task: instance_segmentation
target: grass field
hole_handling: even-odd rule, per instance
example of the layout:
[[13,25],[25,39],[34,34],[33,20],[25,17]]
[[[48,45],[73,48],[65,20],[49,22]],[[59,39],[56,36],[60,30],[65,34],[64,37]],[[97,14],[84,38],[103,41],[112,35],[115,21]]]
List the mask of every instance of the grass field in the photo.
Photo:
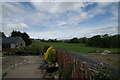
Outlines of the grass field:
[[32,46],[39,46],[43,47],[46,46],[52,46],[65,50],[77,53],[82,54],[89,53],[93,53],[97,50],[104,51],[104,50],[108,50],[114,52],[118,52],[118,49],[116,48],[99,48],[93,47],[89,47],[84,44],[76,43],[57,43],[43,42],[32,42]]
[[[114,52],[118,52],[118,49],[116,48],[103,48],[89,47],[84,44],[76,43],[57,43],[43,42],[45,43],[41,42],[34,42],[33,41],[32,46],[42,46],[40,47],[48,46],[52,46],[65,50],[72,52],[73,52],[84,55],[88,56],[96,60],[104,63],[109,63],[107,64],[112,65],[120,67],[120,65],[118,63],[118,57],[120,57],[120,55],[118,54],[109,54],[105,55],[94,53],[97,51],[95,50],[100,50],[102,53],[104,50],[108,50]],[[119,51],[120,53],[120,50]]]

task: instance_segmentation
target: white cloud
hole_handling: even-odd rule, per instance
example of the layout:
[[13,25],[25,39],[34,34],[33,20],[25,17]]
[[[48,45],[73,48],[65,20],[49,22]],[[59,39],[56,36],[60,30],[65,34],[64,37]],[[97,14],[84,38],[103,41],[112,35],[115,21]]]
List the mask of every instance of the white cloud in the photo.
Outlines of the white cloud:
[[29,1],[36,2],[119,2],[119,0],[2,0],[2,2],[31,2]]
[[16,30],[24,31],[25,30],[30,28],[27,24],[21,23],[17,24],[11,24],[3,25],[2,28],[3,32],[4,31],[6,35],[9,35],[11,31]]
[[90,18],[90,16],[85,12],[81,12],[80,14],[72,17],[68,19],[67,23],[69,24],[73,24],[81,22],[86,20]]
[[71,2],[73,3],[66,2],[68,3],[64,2],[55,2],[57,3],[53,2],[32,2],[32,3],[38,11],[41,11],[50,13],[55,15],[56,14],[60,14],[66,11],[71,10],[76,11],[80,11],[80,7],[84,7],[86,5],[82,3]]
[[[30,31],[32,32],[29,31],[31,37],[34,37],[39,38],[37,37],[44,38],[54,38],[58,37],[59,38],[66,37],[70,37],[78,36],[78,37],[83,35],[87,36],[91,34],[93,34],[89,31],[93,28],[98,25],[92,26],[81,26],[81,25],[77,23],[79,23],[83,22],[96,16],[96,15],[103,14],[108,10],[104,9],[104,8],[113,3],[98,3],[98,4],[95,8],[91,9],[87,12],[86,12],[80,7],[85,7],[89,5],[91,5],[94,3],[87,3],[77,2],[79,3],[74,2],[70,3],[58,2],[32,2],[32,6],[35,7],[36,10],[28,12],[27,9],[25,10],[26,7],[18,3],[4,3],[2,9],[3,7],[3,13],[2,11],[3,17],[3,25],[4,23],[3,29],[5,32],[7,34],[14,29],[17,30],[24,30],[30,28],[28,27],[30,26],[26,25],[26,21],[31,27],[32,25],[32,30],[34,27],[34,31]],[[111,19],[111,21],[116,19],[117,17],[116,9],[115,11],[113,6],[112,13],[114,15]],[[60,16],[67,11],[69,11],[74,13],[69,14],[66,14],[66,16]],[[46,31],[41,31],[41,25],[43,29],[44,25],[45,27]],[[67,16],[68,18],[64,19],[61,18],[65,17],[64,18]],[[104,33],[103,31],[99,31],[97,32]],[[38,28],[40,32],[35,31],[36,30],[38,30]],[[111,25],[111,22],[110,25],[106,26],[107,27]],[[73,12],[77,13],[78,14],[73,14],[75,13]],[[110,10],[112,9],[107,9]],[[102,24],[101,26],[103,26]],[[36,27],[37,25],[37,29]],[[108,32],[107,30],[106,32]]]
[[[88,12],[86,12],[81,9],[81,7],[85,7],[94,3],[81,3],[82,5],[80,6],[80,4],[77,4],[73,6],[78,6],[71,9],[72,10],[72,9],[79,13],[79,15],[75,15],[75,16],[70,16],[70,18],[68,20],[64,21],[64,23],[68,24],[69,27],[66,26],[66,29],[68,29],[68,28],[74,28],[79,26],[78,23],[86,21],[87,20],[94,17],[95,16],[100,14],[104,14],[108,10],[104,9],[105,7],[107,7],[108,5],[113,4],[111,2],[101,2],[96,4],[98,4],[99,5],[92,9],[92,10],[89,10]],[[76,8],[76,9],[73,9]],[[79,6],[78,5],[79,5]],[[115,12],[116,13],[116,12]],[[61,22],[60,22],[61,23]]]
[[118,34],[118,27],[103,27],[105,28],[96,29],[92,30],[92,34],[95,34],[93,35],[98,34],[110,34],[111,35]]
[[2,5],[2,12],[3,16],[2,14],[3,18],[6,18],[17,14],[21,15],[19,14],[25,14],[25,12],[21,5],[18,3],[13,3],[15,4],[11,3],[7,3],[3,2]]
[[87,37],[91,36],[90,35],[90,30],[95,28],[91,27],[89,29],[85,27],[76,27],[78,28],[64,29],[59,29],[46,31],[40,32],[33,32],[31,31],[27,33],[31,34],[29,35],[33,37],[31,38],[35,38],[46,39],[56,39],[54,38],[61,39],[70,39],[74,37],[78,37],[78,38],[86,36]]

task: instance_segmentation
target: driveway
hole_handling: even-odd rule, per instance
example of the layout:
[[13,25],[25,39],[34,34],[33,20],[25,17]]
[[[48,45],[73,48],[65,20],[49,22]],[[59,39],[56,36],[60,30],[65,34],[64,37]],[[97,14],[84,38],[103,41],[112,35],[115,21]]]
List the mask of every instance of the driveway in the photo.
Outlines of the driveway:
[[[4,78],[43,78],[43,75],[42,68],[40,68],[40,65],[42,67],[43,61],[43,57],[41,56],[20,56],[21,57],[19,58],[18,58],[19,56],[15,56],[10,58],[8,60],[9,62],[11,58],[14,59],[16,57],[17,57],[17,59],[16,62],[12,63],[11,61],[12,65],[10,66],[11,65],[6,65],[3,67],[9,66],[9,69],[8,67],[3,70],[3,74]],[[4,62],[5,61],[7,61],[7,59],[5,60],[3,58],[3,64]],[[22,61],[17,61],[18,59],[20,60]],[[14,64],[14,67],[13,65]]]

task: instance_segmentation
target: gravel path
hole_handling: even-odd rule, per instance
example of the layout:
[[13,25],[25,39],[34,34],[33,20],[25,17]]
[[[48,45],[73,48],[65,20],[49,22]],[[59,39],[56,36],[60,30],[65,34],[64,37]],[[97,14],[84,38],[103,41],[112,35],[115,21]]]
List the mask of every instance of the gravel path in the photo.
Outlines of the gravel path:
[[42,69],[40,69],[40,65],[44,64],[43,63],[43,57],[41,56],[11,56],[3,58],[3,74],[4,78],[42,78],[43,76]]

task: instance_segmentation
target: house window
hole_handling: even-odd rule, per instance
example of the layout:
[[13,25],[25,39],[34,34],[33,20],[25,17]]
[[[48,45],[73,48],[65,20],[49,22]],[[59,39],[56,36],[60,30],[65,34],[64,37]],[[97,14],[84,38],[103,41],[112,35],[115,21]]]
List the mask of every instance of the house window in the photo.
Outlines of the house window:
[[22,46],[22,43],[19,45]]

